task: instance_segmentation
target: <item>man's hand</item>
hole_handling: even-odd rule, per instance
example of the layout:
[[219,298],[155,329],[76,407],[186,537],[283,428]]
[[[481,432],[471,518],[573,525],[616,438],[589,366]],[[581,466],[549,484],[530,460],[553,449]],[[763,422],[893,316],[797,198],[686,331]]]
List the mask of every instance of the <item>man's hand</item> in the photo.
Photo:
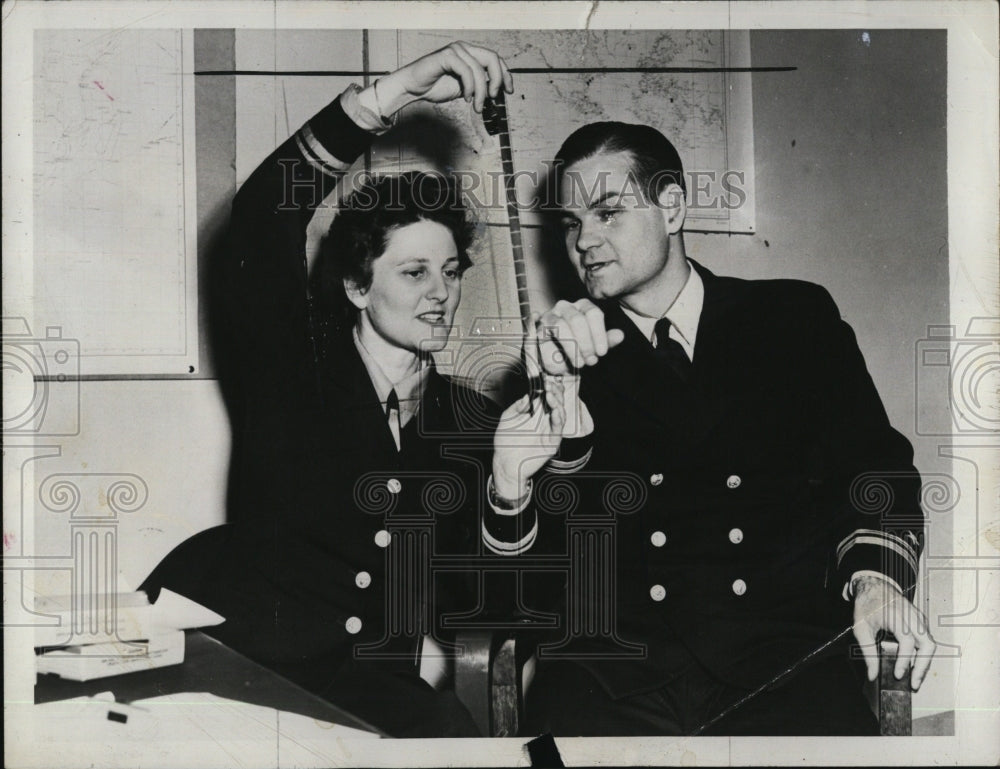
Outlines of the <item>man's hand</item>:
[[512,77],[506,63],[493,50],[458,41],[419,59],[380,79],[377,86],[379,105],[384,116],[389,116],[413,101],[420,100],[436,103],[447,102],[461,95],[474,104],[476,111],[481,112],[486,96],[496,97],[502,87],[510,94],[513,90]]
[[606,329],[603,311],[587,298],[572,303],[562,300],[537,320],[538,355],[541,366],[547,374],[575,374],[585,367],[595,365],[609,350],[622,342],[625,334],[619,329]]
[[864,654],[868,677],[872,682],[878,677],[879,663],[879,651],[876,645],[876,635],[881,630],[891,632],[900,644],[894,674],[897,679],[902,679],[912,665],[910,684],[913,691],[918,690],[927,673],[937,646],[930,634],[925,617],[897,588],[885,580],[871,576],[861,576],[854,581],[854,634]]

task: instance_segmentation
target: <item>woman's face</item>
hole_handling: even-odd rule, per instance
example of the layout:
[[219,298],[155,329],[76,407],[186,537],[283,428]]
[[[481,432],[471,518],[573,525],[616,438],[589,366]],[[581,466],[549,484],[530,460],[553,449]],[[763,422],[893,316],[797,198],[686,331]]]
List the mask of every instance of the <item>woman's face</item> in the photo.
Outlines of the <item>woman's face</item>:
[[345,285],[349,298],[367,317],[371,325],[380,336],[395,346],[415,352],[434,352],[442,349],[446,344],[461,293],[461,275],[456,244],[450,230],[438,222],[422,220],[395,230],[389,235],[386,250],[373,261],[371,286],[363,292],[349,285]]

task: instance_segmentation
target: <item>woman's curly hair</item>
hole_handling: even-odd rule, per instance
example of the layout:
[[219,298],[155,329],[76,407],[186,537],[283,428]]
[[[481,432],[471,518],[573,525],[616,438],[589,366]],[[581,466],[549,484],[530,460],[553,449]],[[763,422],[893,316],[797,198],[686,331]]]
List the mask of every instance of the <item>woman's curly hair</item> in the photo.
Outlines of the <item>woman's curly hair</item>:
[[472,242],[474,227],[468,220],[459,189],[453,180],[439,173],[423,172],[408,172],[402,174],[368,178],[344,200],[323,241],[311,279],[311,289],[320,322],[327,331],[346,331],[356,323],[357,309],[349,300],[344,288],[345,279],[366,290],[371,284],[374,260],[384,254],[393,231],[420,221],[432,221],[446,226],[454,238],[461,272],[471,266],[468,250]]

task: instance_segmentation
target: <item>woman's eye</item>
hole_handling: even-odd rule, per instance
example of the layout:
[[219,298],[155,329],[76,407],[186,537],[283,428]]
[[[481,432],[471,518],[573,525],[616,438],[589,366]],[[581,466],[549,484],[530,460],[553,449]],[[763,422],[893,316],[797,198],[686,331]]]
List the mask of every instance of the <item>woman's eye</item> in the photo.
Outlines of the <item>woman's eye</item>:
[[423,277],[426,271],[422,268],[417,269],[404,271],[406,275],[414,279],[419,279]]
[[599,214],[600,221],[603,223],[608,223],[614,220],[614,219],[619,212],[618,210],[611,209],[607,210],[602,210]]
[[562,229],[567,233],[577,230],[579,227],[579,221],[574,219],[568,219],[562,221]]
[[459,278],[461,274],[458,269],[448,269],[444,271],[445,277],[450,280],[454,280]]

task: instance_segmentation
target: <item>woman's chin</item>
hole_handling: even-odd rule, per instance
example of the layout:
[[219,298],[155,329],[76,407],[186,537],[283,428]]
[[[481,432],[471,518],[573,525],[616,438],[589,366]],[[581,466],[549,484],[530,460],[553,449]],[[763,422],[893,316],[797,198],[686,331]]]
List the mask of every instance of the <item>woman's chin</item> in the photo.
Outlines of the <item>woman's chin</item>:
[[419,346],[419,351],[424,354],[429,354],[439,352],[445,348],[448,340],[447,336],[443,336],[445,337],[422,340]]

